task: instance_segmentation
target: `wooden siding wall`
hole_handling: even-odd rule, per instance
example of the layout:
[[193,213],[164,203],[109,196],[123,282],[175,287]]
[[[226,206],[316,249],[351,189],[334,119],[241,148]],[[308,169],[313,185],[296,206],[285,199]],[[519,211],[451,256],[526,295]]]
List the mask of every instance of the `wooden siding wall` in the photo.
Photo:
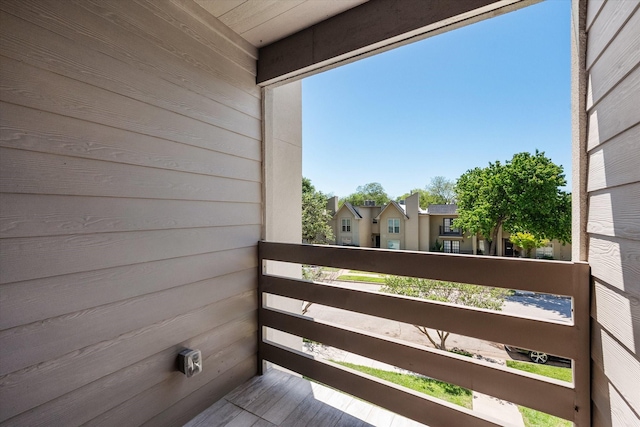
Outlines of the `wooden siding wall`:
[[[0,425],[42,426],[109,425],[180,425],[256,372],[257,243],[261,230],[261,94],[255,83],[256,50],[190,0],[102,0],[98,1],[4,0],[0,4],[1,123],[0,146],[1,269],[0,284]],[[185,346],[203,351],[204,373],[188,379],[174,369],[176,354]]]
[[640,426],[640,280],[640,9],[638,0],[589,0],[587,10],[587,48],[586,63],[588,79],[587,107],[588,117],[588,205],[589,261],[593,274],[592,335],[592,393],[594,426]]

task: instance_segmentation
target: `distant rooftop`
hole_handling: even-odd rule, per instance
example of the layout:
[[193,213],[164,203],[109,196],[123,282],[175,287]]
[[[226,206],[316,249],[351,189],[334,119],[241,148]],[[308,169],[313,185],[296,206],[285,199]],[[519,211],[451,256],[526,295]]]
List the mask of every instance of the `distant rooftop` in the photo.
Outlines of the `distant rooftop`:
[[427,212],[430,214],[456,214],[457,212],[457,204],[432,204],[428,206]]

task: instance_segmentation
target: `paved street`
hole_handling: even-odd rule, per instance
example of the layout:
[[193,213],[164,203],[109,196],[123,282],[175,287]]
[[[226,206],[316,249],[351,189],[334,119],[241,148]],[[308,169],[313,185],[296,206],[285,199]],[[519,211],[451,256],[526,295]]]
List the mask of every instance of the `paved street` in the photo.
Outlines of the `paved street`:
[[[307,311],[308,316],[392,337],[427,346],[433,347],[425,335],[421,333],[412,325],[361,314],[349,312],[329,307],[313,304]],[[570,299],[546,295],[517,294],[508,298],[503,308],[503,312],[523,316],[560,321],[570,321],[571,310]],[[514,358],[521,359],[517,353],[513,358],[506,352],[502,343],[493,343],[475,338],[451,334],[447,340],[447,348],[457,347],[486,358],[502,360]],[[349,282],[334,282],[347,288],[378,291],[381,285]]]

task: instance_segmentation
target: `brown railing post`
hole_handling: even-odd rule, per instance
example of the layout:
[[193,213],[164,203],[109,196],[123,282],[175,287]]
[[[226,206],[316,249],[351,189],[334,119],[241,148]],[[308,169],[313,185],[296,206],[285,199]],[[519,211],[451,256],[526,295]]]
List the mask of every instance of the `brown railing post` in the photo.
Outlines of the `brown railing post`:
[[263,306],[263,286],[264,264],[265,262],[263,258],[263,241],[259,241],[257,246],[258,256],[258,264],[257,303],[257,337],[258,341],[257,356],[257,374],[261,376],[264,372],[264,363],[263,354],[264,350],[263,337],[263,323],[261,314]]
[[573,314],[578,348],[576,359],[574,360],[573,373],[575,391],[574,424],[580,427],[586,427],[591,425],[591,356],[590,305],[591,283],[590,269],[588,263],[576,261],[573,280],[574,295],[573,302]]

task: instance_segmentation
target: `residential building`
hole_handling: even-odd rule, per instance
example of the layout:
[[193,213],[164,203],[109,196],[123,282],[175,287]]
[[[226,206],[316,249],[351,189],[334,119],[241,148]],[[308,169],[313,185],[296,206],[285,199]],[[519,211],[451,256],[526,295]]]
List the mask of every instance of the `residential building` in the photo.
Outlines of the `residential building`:
[[[535,3],[531,0],[401,1],[382,0],[235,2],[197,0],[123,1],[7,0],[0,2],[0,183],[0,424],[10,426],[181,425],[254,376],[270,361],[430,425],[496,425],[495,419],[413,394],[296,352],[303,336],[370,356],[574,421],[581,426],[639,425],[639,338],[640,255],[640,123],[639,8],[637,0],[573,0],[572,42],[574,189],[573,261],[568,263],[301,245],[301,81],[302,77]],[[570,294],[574,303],[573,324],[563,325],[433,303],[312,284],[296,279],[302,262],[401,273],[505,287],[514,276],[531,291]],[[343,329],[284,312],[300,310],[301,303],[288,305],[282,295],[419,324],[443,326],[456,333],[533,348],[574,359],[574,384],[541,381],[467,358],[416,349],[370,334]],[[204,370],[189,379],[175,368],[177,356],[184,348],[201,349]],[[267,397],[283,396],[287,383],[275,381]],[[237,391],[250,397],[251,387]]]
[[[335,212],[331,221],[331,225],[338,245],[377,248],[466,254],[484,254],[488,248],[481,236],[466,234],[453,225],[453,220],[458,217],[456,204],[430,204],[426,210],[419,207],[419,194],[415,193],[406,199],[399,202],[392,201],[384,206],[376,206],[373,202],[362,206],[353,206],[347,201],[338,209],[338,197],[330,198],[327,206],[330,212]],[[554,240],[544,247],[532,252],[532,258],[546,258],[571,261],[571,244]],[[509,239],[509,234],[500,228],[498,236],[497,256],[523,256],[522,252]]]

